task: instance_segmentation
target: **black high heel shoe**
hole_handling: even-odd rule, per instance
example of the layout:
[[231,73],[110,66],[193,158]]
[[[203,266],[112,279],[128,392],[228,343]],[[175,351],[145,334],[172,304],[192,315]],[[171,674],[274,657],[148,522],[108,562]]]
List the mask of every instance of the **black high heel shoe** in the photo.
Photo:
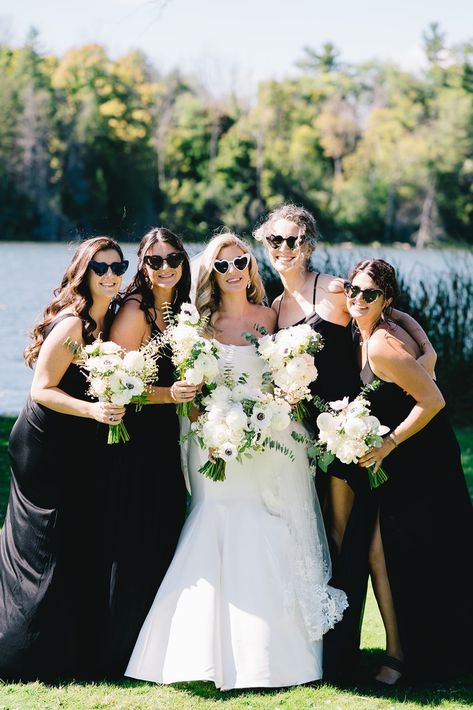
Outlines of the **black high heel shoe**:
[[380,667],[384,666],[393,670],[401,674],[393,683],[388,683],[383,681],[376,678],[375,681],[378,686],[385,688],[389,688],[394,687],[400,685],[403,679],[404,667],[404,662],[394,657],[387,654],[384,654],[380,663]]

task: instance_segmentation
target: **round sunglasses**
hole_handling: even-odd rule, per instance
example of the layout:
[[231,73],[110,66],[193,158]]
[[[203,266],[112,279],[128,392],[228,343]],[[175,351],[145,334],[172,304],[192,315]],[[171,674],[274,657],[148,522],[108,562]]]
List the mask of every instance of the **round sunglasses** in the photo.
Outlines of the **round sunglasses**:
[[129,260],[124,260],[120,261],[109,264],[105,262],[99,262],[94,260],[90,260],[89,265],[90,269],[98,276],[104,276],[108,272],[109,268],[115,276],[122,276],[126,271],[129,265]]
[[362,289],[358,286],[354,285],[349,281],[344,281],[344,292],[350,299],[354,299],[360,294],[365,302],[369,304],[377,300],[381,296],[383,295],[383,291],[379,289],[373,288]]
[[218,259],[214,261],[213,268],[216,271],[221,274],[226,274],[232,265],[237,271],[243,271],[247,268],[250,261],[250,254],[243,254],[242,256],[236,257],[232,260],[222,259]]
[[175,252],[169,254],[164,258],[159,255],[146,255],[144,258],[144,263],[154,270],[158,270],[162,268],[165,261],[169,268],[176,268],[182,264],[185,258],[184,252]]
[[303,242],[303,237],[297,236],[292,236],[285,238],[280,235],[270,235],[266,237],[266,240],[270,246],[274,249],[279,249],[282,245],[285,242],[291,251],[297,248]]

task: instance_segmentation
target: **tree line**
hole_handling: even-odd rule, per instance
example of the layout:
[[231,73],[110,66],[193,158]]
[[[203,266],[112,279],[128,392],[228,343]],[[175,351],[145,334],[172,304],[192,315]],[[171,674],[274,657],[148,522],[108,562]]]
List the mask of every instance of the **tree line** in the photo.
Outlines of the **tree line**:
[[423,34],[426,68],[415,73],[381,61],[347,64],[332,44],[303,48],[298,74],[284,80],[260,82],[255,99],[250,104],[237,95],[216,98],[200,84],[177,71],[162,73],[138,50],[112,61],[103,45],[95,44],[72,49],[60,57],[43,53],[37,33],[32,31],[23,46],[0,45],[0,239],[54,240],[107,232],[127,241],[139,238],[151,225],[164,224],[189,240],[200,241],[222,224],[247,234],[262,215],[286,199],[308,207],[318,217],[323,238],[334,241],[380,242],[407,241],[423,247],[428,242],[448,239],[473,244],[473,42],[448,47],[441,29],[434,22]]

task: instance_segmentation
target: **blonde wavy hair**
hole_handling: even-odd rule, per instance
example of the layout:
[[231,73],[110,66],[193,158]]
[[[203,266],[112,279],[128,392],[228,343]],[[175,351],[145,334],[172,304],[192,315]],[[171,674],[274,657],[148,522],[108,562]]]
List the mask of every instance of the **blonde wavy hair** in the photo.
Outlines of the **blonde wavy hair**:
[[266,297],[265,291],[256,260],[250,249],[249,245],[237,235],[231,232],[227,232],[216,236],[211,239],[200,256],[200,264],[199,275],[196,292],[196,307],[201,315],[208,317],[211,325],[220,303],[220,292],[216,280],[213,265],[221,250],[225,247],[234,245],[250,255],[249,270],[249,287],[246,292],[248,301],[255,304],[264,304]]

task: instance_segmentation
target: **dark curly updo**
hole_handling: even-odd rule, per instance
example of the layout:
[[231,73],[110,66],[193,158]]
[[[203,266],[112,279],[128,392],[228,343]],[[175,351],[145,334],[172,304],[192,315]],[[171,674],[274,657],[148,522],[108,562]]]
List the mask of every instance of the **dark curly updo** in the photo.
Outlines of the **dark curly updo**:
[[396,277],[396,273],[394,267],[390,264],[382,259],[371,259],[358,262],[353,269],[349,277],[351,282],[357,274],[361,272],[367,273],[369,277],[373,280],[378,288],[383,291],[385,299],[392,299],[393,302],[399,295],[399,289]]

